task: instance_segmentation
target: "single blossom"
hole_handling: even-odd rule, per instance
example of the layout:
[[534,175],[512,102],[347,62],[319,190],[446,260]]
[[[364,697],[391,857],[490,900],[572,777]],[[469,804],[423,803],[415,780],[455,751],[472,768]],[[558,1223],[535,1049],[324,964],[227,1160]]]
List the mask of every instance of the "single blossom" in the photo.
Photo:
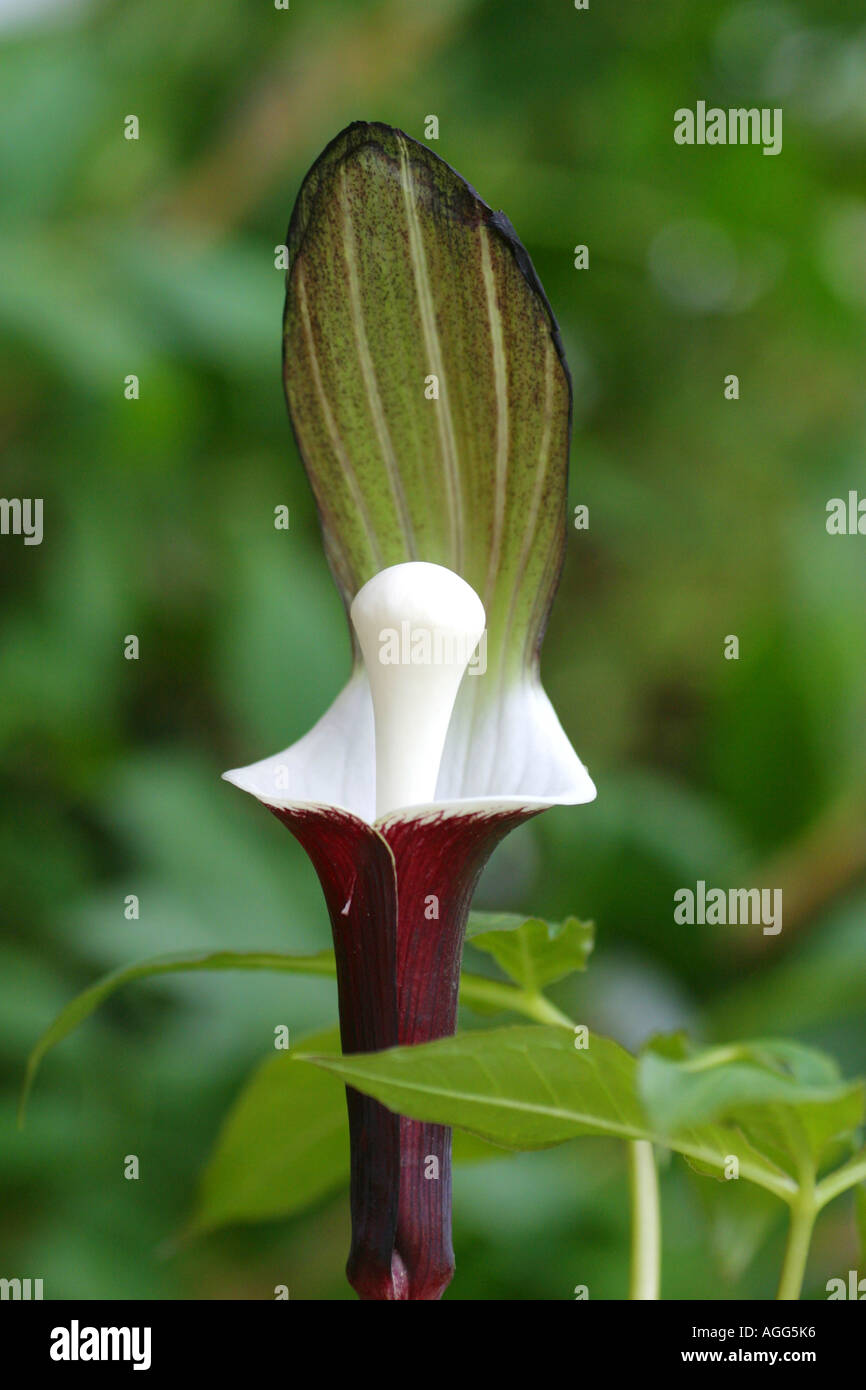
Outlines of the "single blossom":
[[[562,561],[572,390],[556,323],[528,257],[509,223],[431,151],[389,126],[356,123],[329,145],[303,182],[290,226],[284,342],[284,379],[290,417],[320,515],[326,553],[350,617],[354,669],[344,689],[306,737],[278,754],[224,775],[268,807],[305,847],[320,878],[333,929],[343,1050],[347,1053],[425,1042],[455,1032],[462,943],[474,886],[491,852],[509,830],[551,805],[591,801],[596,792],[539,682],[539,650]],[[397,1116],[349,1087],[352,1237],[347,1276],[364,1299],[436,1299],[452,1278],[450,1129]]]

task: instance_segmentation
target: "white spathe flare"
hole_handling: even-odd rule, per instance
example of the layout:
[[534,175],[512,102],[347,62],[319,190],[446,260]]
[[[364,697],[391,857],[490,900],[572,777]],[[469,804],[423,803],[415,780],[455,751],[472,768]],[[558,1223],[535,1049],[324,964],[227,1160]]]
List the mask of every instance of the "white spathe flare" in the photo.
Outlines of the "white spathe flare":
[[407,562],[380,571],[361,588],[352,602],[350,614],[364,658],[374,709],[376,761],[376,815],[378,819],[396,809],[433,801],[446,735],[460,684],[485,629],[484,605],[470,585],[446,567],[426,562]]

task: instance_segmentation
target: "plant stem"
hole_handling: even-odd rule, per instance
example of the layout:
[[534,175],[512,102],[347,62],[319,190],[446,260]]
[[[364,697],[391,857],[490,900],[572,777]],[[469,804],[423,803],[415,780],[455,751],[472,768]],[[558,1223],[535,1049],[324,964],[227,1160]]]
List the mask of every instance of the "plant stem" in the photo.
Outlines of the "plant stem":
[[477,1005],[515,1012],[539,1022],[573,1029],[573,1022],[541,993],[524,989],[480,976],[464,973],[461,979],[460,990],[461,1001],[471,1007]]
[[[631,1249],[630,1300],[654,1301],[660,1299],[661,1242],[661,1217],[657,1172],[652,1142],[645,1140],[626,1140],[632,1215]],[[472,1002],[507,1008],[540,1022],[573,1029],[573,1022],[540,991],[520,989],[481,977],[463,975],[461,990],[462,999],[471,1006]]]
[[534,992],[524,997],[523,1006],[527,1016],[535,1018],[538,1022],[561,1026],[573,1032],[574,1026],[571,1020],[540,992]]
[[629,1181],[632,1216],[631,1247],[631,1263],[629,1293],[629,1300],[658,1300],[660,1295],[661,1239],[660,1201],[656,1165],[652,1143],[644,1140],[627,1141]]
[[818,1184],[815,1195],[817,1208],[821,1208],[837,1196],[862,1182],[866,1181],[866,1152],[861,1152],[841,1167],[828,1175]]
[[788,1238],[778,1291],[777,1300],[796,1301],[800,1298],[813,1229],[818,1210],[813,1189],[807,1188],[792,1202]]

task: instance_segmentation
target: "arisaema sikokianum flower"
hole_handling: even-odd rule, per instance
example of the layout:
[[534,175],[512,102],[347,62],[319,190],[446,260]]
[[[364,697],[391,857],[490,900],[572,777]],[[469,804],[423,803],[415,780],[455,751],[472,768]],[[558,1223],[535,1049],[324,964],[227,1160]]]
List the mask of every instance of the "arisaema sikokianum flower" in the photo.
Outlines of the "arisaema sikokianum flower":
[[[454,1033],[463,937],[472,893],[484,863],[508,831],[552,804],[587,802],[596,792],[539,682],[539,651],[563,556],[572,389],[557,325],[526,252],[503,214],[493,212],[464,180],[428,149],[386,125],[355,123],[330,143],[303,182],[291,222],[284,331],[285,390],[294,431],[317,503],[328,561],[349,613],[354,667],[345,688],[312,730],[291,748],[225,775],[278,815],[311,856],[327,899],[336,953],[343,1051],[373,1051]],[[438,1298],[452,1276],[450,1130],[400,1117],[349,1087],[352,1237],[347,1275],[362,1299]]]

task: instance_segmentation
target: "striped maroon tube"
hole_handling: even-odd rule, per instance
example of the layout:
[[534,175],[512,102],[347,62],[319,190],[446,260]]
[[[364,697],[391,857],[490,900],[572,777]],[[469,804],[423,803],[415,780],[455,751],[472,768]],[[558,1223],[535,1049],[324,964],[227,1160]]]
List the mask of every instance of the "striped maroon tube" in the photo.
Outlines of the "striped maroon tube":
[[[391,818],[378,828],[338,809],[272,809],[307,851],[321,882],[331,921],[336,959],[342,1048],[346,1055],[429,1041],[455,1033],[462,951],[470,902],[479,876],[492,851],[508,831],[537,812],[531,810],[435,812],[416,818]],[[346,1276],[362,1300],[439,1300],[454,1274],[454,1258],[451,1235],[451,1129],[397,1116],[376,1101],[346,1087],[351,1153],[350,1193],[352,1238]]]

